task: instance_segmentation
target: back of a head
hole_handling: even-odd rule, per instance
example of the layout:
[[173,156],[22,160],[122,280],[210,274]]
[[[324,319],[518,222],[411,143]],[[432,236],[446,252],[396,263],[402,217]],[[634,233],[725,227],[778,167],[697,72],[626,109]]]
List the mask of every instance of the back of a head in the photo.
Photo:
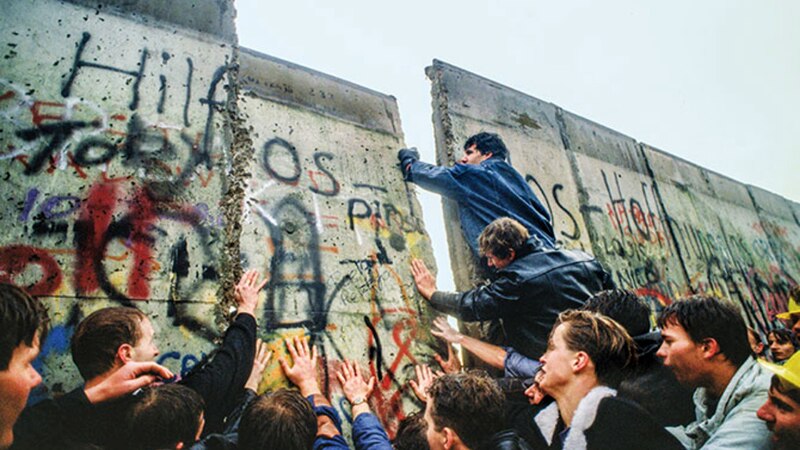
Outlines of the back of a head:
[[150,450],[175,448],[178,443],[183,443],[187,449],[199,435],[204,405],[202,397],[191,388],[176,383],[158,386],[150,386],[142,389],[128,399],[124,424],[126,431],[121,445],[133,450]]
[[581,309],[583,310],[597,312],[613,319],[625,328],[629,335],[633,337],[644,334],[650,331],[650,310],[647,304],[640,298],[630,291],[622,289],[613,289],[600,292],[589,298]]
[[494,133],[482,132],[468,138],[464,145],[465,150],[473,146],[482,154],[492,153],[493,158],[507,159],[508,151],[500,136]]
[[573,351],[582,351],[589,355],[595,367],[595,374],[600,384],[616,388],[622,380],[626,378],[637,361],[635,346],[633,340],[627,332],[620,324],[606,316],[589,311],[579,310],[568,310],[560,313],[554,326],[553,331],[560,325],[566,325],[562,336],[568,348]]
[[111,307],[98,310],[86,317],[77,327],[71,341],[71,351],[73,360],[84,380],[90,380],[110,370],[114,365],[118,348],[123,344],[135,345],[142,336],[141,323],[146,317],[141,311],[130,307]]
[[706,339],[711,338],[716,341],[722,354],[736,367],[740,367],[748,357],[752,355],[752,350],[748,341],[746,324],[740,313],[739,308],[729,301],[709,296],[697,295],[686,299],[673,302],[662,311],[658,318],[658,326],[662,329],[671,325],[680,325],[695,343],[701,343]]
[[316,416],[309,402],[298,391],[286,389],[279,390],[262,395],[251,402],[243,413],[239,429],[238,449],[243,450],[258,450],[266,448],[272,448],[284,450],[307,450],[312,448],[317,432],[317,425]]
[[49,321],[46,309],[38,299],[32,297],[19,287],[5,283],[0,283],[0,370],[7,370],[14,351],[21,343],[31,347],[38,332],[40,345],[45,339],[48,331]]
[[483,255],[490,253],[496,257],[503,259],[508,257],[512,249],[516,254],[523,248],[530,236],[528,231],[520,222],[508,217],[502,217],[495,220],[485,227],[479,236],[478,241],[480,254]]
[[431,417],[438,431],[445,427],[452,428],[466,446],[473,449],[479,448],[493,435],[503,430],[505,426],[505,397],[497,383],[484,373],[473,371],[471,372],[444,375],[434,380],[428,391],[429,399],[431,403]]
[[392,443],[395,450],[428,450],[429,448],[426,436],[426,423],[422,412],[417,412],[409,415],[400,422],[395,438]]

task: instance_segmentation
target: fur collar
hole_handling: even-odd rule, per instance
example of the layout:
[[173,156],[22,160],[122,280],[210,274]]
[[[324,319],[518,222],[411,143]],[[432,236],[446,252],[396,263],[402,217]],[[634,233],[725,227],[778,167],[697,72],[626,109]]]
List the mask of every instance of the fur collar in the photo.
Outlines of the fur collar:
[[[573,418],[568,435],[563,448],[566,450],[583,450],[587,448],[587,445],[584,433],[594,422],[599,404],[604,398],[616,396],[617,391],[605,386],[599,386],[592,389],[580,402]],[[552,445],[556,428],[560,419],[557,403],[553,402],[539,413],[534,419],[546,441],[548,446]]]

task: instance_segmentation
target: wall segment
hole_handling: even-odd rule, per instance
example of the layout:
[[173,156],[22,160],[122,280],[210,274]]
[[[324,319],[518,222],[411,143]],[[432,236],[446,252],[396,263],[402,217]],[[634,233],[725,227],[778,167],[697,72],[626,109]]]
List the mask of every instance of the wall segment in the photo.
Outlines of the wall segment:
[[[159,361],[184,374],[210,351],[223,332],[232,303],[231,288],[243,268],[258,268],[270,278],[259,315],[259,335],[281,353],[283,336],[307,335],[322,349],[326,387],[337,404],[345,404],[333,372],[344,358],[358,359],[380,382],[372,405],[391,431],[412,405],[404,385],[417,359],[432,352],[426,314],[414,289],[409,267],[410,256],[434,262],[415,194],[394,168],[403,137],[395,98],[275,58],[235,47],[232,3],[223,1],[177,2],[168,14],[143,2],[108,2],[89,8],[78,2],[12,0],[5,3],[2,32],[4,54],[0,62],[0,164],[3,168],[0,251],[0,280],[16,283],[46,301],[55,325],[37,363],[46,381],[34,398],[66,392],[79,384],[79,377],[69,357],[69,339],[77,323],[89,313],[104,306],[127,305],[142,309],[154,320],[161,351]],[[286,384],[275,357],[262,389]]]
[[[762,332],[777,324],[774,315],[785,310],[788,288],[800,280],[800,227],[797,218],[798,204],[752,186],[745,185],[675,157],[543,101],[437,60],[426,70],[432,84],[438,162],[453,165],[467,136],[483,130],[500,133],[509,148],[511,163],[521,173],[552,213],[556,236],[563,247],[591,250],[612,273],[617,284],[644,295],[656,312],[677,298],[694,293],[710,293],[731,299],[741,305],[748,323]],[[458,224],[455,205],[444,203],[452,266],[458,289],[470,289],[473,270]]]

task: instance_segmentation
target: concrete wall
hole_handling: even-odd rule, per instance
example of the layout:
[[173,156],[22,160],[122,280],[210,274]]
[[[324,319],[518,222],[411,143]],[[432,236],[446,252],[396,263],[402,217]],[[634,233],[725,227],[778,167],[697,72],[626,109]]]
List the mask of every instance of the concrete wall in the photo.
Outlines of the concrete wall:
[[[483,130],[499,133],[509,147],[511,162],[550,209],[558,242],[566,248],[582,248],[596,255],[612,273],[618,285],[634,290],[648,299],[656,312],[677,298],[693,293],[710,293],[729,298],[741,305],[748,322],[762,331],[776,323],[773,315],[786,310],[787,290],[800,279],[800,205],[760,189],[730,179],[680,159],[548,103],[437,60],[426,70],[432,86],[437,156],[441,164],[453,164],[468,136]],[[445,202],[445,215],[451,247],[451,262],[458,289],[470,288],[473,270],[457,221],[456,206]]]
[[[417,358],[433,350],[408,265],[411,255],[433,260],[417,201],[392,165],[403,138],[394,98],[282,61],[235,47],[232,4],[222,1],[177,2],[164,11],[142,2],[106,2],[101,6],[51,0],[14,0],[5,3],[2,22],[3,56],[0,60],[0,161],[3,169],[0,250],[0,279],[23,286],[46,301],[55,326],[37,362],[46,382],[33,398],[64,392],[79,384],[79,376],[69,357],[69,339],[77,323],[90,312],[109,305],[131,305],[146,311],[155,323],[163,363],[183,374],[214,347],[225,328],[233,301],[231,288],[244,268],[257,268],[270,277],[258,315],[260,336],[282,353],[281,337],[309,334],[325,355],[325,385],[337,403],[343,398],[332,374],[344,357],[357,359],[380,379],[373,406],[391,430],[411,405],[403,387]],[[286,384],[275,357],[262,389]]]

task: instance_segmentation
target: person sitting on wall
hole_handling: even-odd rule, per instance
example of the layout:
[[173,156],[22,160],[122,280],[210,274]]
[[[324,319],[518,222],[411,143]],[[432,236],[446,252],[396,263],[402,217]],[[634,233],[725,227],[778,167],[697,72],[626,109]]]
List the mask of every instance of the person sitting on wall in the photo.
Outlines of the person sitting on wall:
[[758,418],[766,422],[768,428],[772,433],[773,450],[786,450],[797,449],[800,442],[800,353],[795,353],[783,366],[759,360],[761,364],[773,373],[767,401],[757,411]]
[[436,290],[436,280],[420,259],[412,259],[412,272],[417,289],[433,308],[441,312],[453,315],[464,321],[476,321],[502,319],[506,344],[528,358],[538,359],[546,348],[547,336],[559,313],[567,309],[581,307],[586,299],[597,292],[613,287],[609,276],[593,257],[583,252],[570,250],[555,250],[543,248],[538,239],[530,237],[525,227],[514,219],[504,217],[494,221],[485,228],[480,236],[480,251],[487,259],[489,266],[497,269],[496,278],[490,284],[460,293],[449,293]]
[[458,450],[526,450],[531,448],[514,430],[507,428],[504,411],[504,396],[496,382],[484,374],[473,372],[445,374],[433,380],[426,393],[427,399],[424,417],[427,427],[427,442],[431,450],[453,449]]
[[54,399],[43,400],[34,407],[24,409],[30,390],[41,382],[41,377],[31,365],[46,338],[49,321],[46,310],[39,300],[31,297],[19,287],[2,283],[0,287],[0,366],[0,450],[13,445],[13,449],[64,448],[78,442],[72,432],[77,423],[92,407],[118,398],[150,384],[158,378],[168,378],[173,376],[169,370],[152,362],[144,363],[131,362],[123,366],[112,376],[92,386],[84,386],[73,393]]
[[507,216],[516,220],[533,236],[539,240],[543,248],[554,248],[555,240],[550,214],[533,192],[522,176],[506,162],[508,151],[502,139],[495,133],[482,132],[468,138],[463,147],[464,155],[454,167],[436,166],[419,161],[419,154],[415,148],[399,150],[398,156],[405,181],[411,181],[425,189],[442,195],[458,203],[460,225],[465,239],[474,256],[478,257],[478,236],[488,224],[500,217]]
[[238,433],[238,449],[243,450],[258,450],[268,448],[287,450],[332,449],[349,449],[342,435],[340,417],[327,398],[323,396],[317,379],[317,352],[316,347],[309,348],[307,339],[296,337],[285,341],[292,360],[292,366],[283,358],[279,359],[282,370],[287,377],[299,390],[282,389],[261,395],[250,403],[243,413]]
[[[256,327],[255,312],[258,302],[258,292],[267,281],[258,281],[258,271],[251,270],[243,275],[236,287],[237,315],[227,330],[222,344],[213,354],[213,359],[199,364],[179,382],[197,391],[205,402],[206,433],[217,432],[222,429],[225,416],[237,405],[243,393],[243,386],[251,371],[256,342]],[[152,362],[159,353],[152,324],[145,314],[137,309],[129,307],[110,307],[95,311],[78,324],[71,341],[72,357],[88,389],[114,378],[119,370],[131,362]],[[78,441],[110,446],[116,439],[114,424],[123,412],[123,405],[118,402],[109,402],[89,410],[81,422],[82,426],[76,426],[72,432]],[[80,388],[70,393],[80,402],[86,402]]]
[[785,321],[786,325],[791,329],[796,339],[800,338],[800,284],[793,286],[789,291],[789,296],[787,304],[787,311],[776,315],[777,318]]
[[636,359],[634,342],[621,325],[606,316],[587,311],[570,310],[560,314],[550,336],[547,352],[542,356],[540,388],[555,400],[536,414],[532,421],[536,428],[531,441],[533,448],[550,449],[681,449],[681,444],[653,419],[648,413],[635,403],[618,397],[615,389],[626,376]]
[[664,359],[664,365],[674,372],[678,381],[686,386],[696,390],[694,394],[696,420],[684,426],[667,428],[689,449],[769,449],[769,431],[763,422],[756,417],[756,411],[767,399],[769,376],[754,359],[748,342],[746,325],[738,308],[728,301],[706,296],[695,296],[688,299],[674,302],[665,308],[658,317],[658,323],[664,340],[656,355]]
[[797,343],[792,331],[782,328],[778,328],[770,331],[768,335],[769,348],[772,354],[773,362],[780,364],[782,364],[790,358],[797,350]]

